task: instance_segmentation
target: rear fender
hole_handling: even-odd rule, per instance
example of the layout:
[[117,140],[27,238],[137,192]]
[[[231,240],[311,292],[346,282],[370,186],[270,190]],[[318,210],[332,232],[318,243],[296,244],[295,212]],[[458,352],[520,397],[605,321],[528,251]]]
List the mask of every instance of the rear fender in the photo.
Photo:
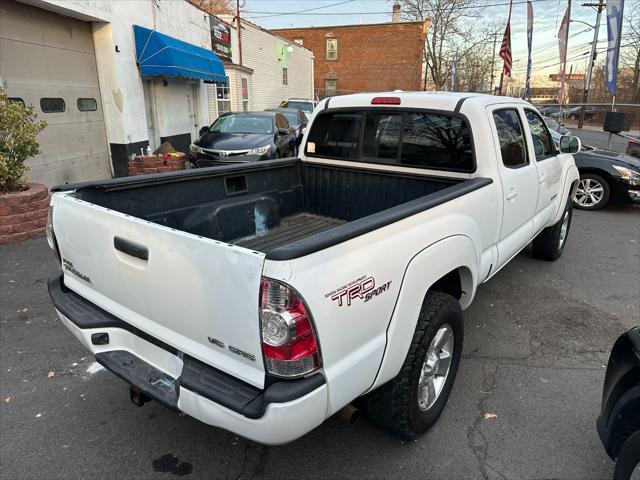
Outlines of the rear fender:
[[468,236],[456,235],[444,239],[419,252],[410,262],[405,273],[400,291],[387,331],[387,340],[382,362],[376,378],[369,391],[382,385],[396,376],[404,362],[412,340],[423,301],[429,289],[441,278],[456,269],[460,272],[462,295],[459,302],[464,310],[470,304],[475,294],[479,261],[475,245]]

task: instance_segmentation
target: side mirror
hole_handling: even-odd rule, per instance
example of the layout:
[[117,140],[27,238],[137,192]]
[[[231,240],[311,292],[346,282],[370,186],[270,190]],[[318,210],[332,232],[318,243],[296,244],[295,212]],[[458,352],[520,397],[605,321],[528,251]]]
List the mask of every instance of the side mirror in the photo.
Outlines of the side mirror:
[[281,135],[285,135],[289,134],[289,129],[285,128],[279,128],[278,130],[278,134]]
[[571,154],[578,153],[581,149],[581,142],[579,138],[571,135],[565,135],[560,138],[559,147],[560,153],[567,153]]
[[200,137],[206,133],[209,129],[209,126],[204,126],[200,128],[198,133],[199,137]]

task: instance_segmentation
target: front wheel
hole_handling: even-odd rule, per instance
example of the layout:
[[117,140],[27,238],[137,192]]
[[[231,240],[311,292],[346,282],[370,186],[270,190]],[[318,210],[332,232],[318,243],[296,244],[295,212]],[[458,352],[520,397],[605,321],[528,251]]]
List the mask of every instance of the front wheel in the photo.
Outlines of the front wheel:
[[636,480],[640,479],[640,431],[635,431],[625,442],[618,456],[614,472],[614,480]]
[[585,173],[580,176],[579,184],[573,199],[574,206],[579,209],[590,210],[596,210],[605,206],[608,202],[611,194],[611,190],[607,181],[602,177],[598,175],[590,173]]
[[436,421],[444,409],[453,385],[460,361],[463,341],[463,325],[462,312],[457,300],[451,296],[440,292],[435,291],[427,293],[421,309],[413,339],[401,370],[395,378],[365,397],[365,410],[371,419],[384,428],[403,437],[412,438],[427,431]]
[[545,260],[553,261],[561,256],[567,239],[571,223],[573,210],[571,201],[569,200],[559,221],[555,224],[542,230],[534,239],[532,243],[532,253],[534,257]]

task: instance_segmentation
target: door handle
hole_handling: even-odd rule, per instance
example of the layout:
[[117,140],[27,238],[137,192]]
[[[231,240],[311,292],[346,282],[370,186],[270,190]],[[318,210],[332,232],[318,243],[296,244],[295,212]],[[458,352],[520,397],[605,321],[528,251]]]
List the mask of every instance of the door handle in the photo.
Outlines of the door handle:
[[543,173],[539,178],[539,182],[540,184],[544,184],[546,181],[546,177]]
[[512,191],[506,195],[506,199],[510,201],[515,199],[518,195],[518,192],[514,190]]
[[123,238],[115,236],[114,239],[114,248],[119,251],[131,256],[138,258],[147,262],[149,258],[149,253],[148,248],[143,245],[139,244]]

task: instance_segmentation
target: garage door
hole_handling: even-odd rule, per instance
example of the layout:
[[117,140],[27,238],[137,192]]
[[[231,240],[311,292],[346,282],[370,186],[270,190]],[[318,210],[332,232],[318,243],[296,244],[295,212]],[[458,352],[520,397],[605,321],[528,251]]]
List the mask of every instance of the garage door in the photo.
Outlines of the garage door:
[[8,95],[33,106],[39,118],[47,121],[47,126],[38,138],[42,154],[27,161],[32,169],[29,180],[51,186],[59,183],[110,178],[111,172],[92,36],[91,24],[9,0],[0,0],[0,79]]

